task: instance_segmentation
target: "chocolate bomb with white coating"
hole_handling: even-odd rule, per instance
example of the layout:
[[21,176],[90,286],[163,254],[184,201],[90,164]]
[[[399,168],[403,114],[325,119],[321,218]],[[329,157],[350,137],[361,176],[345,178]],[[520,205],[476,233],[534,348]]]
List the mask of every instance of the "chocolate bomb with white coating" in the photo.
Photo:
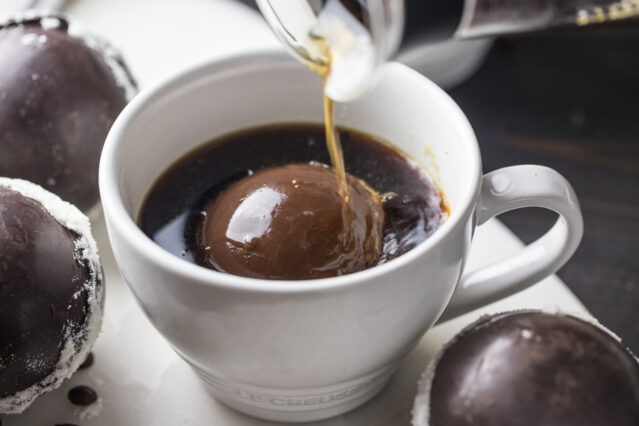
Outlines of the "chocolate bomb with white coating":
[[103,41],[96,38],[71,35],[67,19],[61,15],[34,14],[0,22],[0,138],[0,176],[29,180],[42,186],[86,211],[99,201],[97,177],[100,153],[107,134],[115,119],[134,92],[134,82],[119,56]]
[[78,368],[86,358],[99,331],[102,319],[103,297],[103,279],[96,246],[92,237],[88,220],[79,210],[38,186],[23,180],[0,178],[0,414],[19,413],[42,394],[57,387]]
[[530,310],[505,313],[481,319],[457,335],[431,363],[422,379],[414,410],[413,424],[417,426],[469,426],[473,425],[512,426],[569,426],[600,425],[631,426],[639,425],[639,362],[611,333],[594,322],[563,314],[553,314]]

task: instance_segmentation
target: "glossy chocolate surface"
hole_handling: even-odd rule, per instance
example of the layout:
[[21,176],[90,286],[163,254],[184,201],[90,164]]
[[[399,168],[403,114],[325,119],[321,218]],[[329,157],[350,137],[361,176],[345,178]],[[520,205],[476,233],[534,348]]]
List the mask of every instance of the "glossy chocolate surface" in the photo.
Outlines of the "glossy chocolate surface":
[[68,336],[77,334],[85,321],[87,306],[87,293],[85,285],[90,276],[87,266],[76,258],[75,243],[76,236],[58,222],[38,202],[0,185],[0,398],[10,396],[40,382],[52,372],[59,358],[65,340]]
[[599,425],[631,426],[639,424],[639,363],[615,338],[595,325],[570,316],[527,311],[504,314],[481,322],[465,333],[445,351],[436,368],[430,395],[430,426],[490,425],[495,426],[570,426]]
[[0,24],[0,63],[2,70],[0,74],[0,176],[25,179],[40,185],[84,210],[90,209],[99,199],[97,179],[99,158],[105,138],[114,120],[127,102],[124,90],[118,86],[111,70],[98,52],[91,49],[81,40],[68,35],[64,24],[57,28],[43,29],[37,21],[24,24]]
[[271,279],[310,279],[342,275],[365,269],[376,264],[381,258],[384,217],[381,201],[376,193],[360,180],[348,175],[347,181],[349,187],[348,202],[344,204],[339,188],[337,177],[331,167],[317,163],[303,163],[272,168],[260,171],[237,182],[208,204],[204,209],[197,237],[197,254],[201,264],[235,275]]

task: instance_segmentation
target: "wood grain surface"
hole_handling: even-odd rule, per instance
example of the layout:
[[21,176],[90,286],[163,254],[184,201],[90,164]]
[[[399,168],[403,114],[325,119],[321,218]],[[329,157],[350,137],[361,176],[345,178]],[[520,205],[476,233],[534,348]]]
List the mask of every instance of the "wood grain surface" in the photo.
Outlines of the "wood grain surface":
[[[481,147],[485,172],[512,164],[535,163],[552,167],[564,175],[573,185],[580,199],[585,221],[584,239],[576,254],[558,274],[601,322],[621,337],[626,345],[639,355],[639,25],[638,28],[577,34],[567,33],[498,39],[485,63],[475,76],[450,93],[467,114],[477,134]],[[530,242],[544,232],[555,219],[554,215],[539,208],[504,214],[500,218],[525,241]]]

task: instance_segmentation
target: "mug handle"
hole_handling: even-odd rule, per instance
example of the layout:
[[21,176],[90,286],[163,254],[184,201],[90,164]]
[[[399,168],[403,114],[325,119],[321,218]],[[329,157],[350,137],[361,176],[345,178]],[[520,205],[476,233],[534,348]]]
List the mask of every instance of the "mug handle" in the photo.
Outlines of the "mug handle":
[[577,197],[571,185],[564,177],[554,170],[543,166],[533,165],[519,165],[499,169],[485,175],[482,180],[480,198],[476,211],[476,219],[477,227],[504,212],[527,207],[539,207],[551,210],[559,214],[558,220],[548,232],[516,254],[506,259],[464,275],[457,287],[450,302],[439,321],[445,321],[513,294],[524,289],[557,271],[573,254],[578,246],[583,234],[583,220]]

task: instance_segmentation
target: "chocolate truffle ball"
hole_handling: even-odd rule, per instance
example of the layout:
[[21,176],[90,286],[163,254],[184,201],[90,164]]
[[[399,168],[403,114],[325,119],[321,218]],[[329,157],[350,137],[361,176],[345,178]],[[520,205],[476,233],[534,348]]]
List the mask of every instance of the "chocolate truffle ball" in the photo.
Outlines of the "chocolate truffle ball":
[[413,425],[448,426],[490,425],[495,426],[534,426],[557,425],[567,426],[604,425],[626,426],[639,425],[639,361],[609,332],[593,322],[562,314],[551,314],[538,311],[516,311],[481,319],[458,334],[430,365],[421,381],[413,412]]
[[349,198],[346,204],[339,193],[337,178],[332,168],[316,163],[289,165],[262,170],[237,182],[205,206],[200,226],[196,233],[197,256],[200,264],[225,272],[246,277],[289,280],[323,278],[356,272],[375,265],[381,256],[383,212],[378,195],[361,180],[348,175]]
[[0,178],[0,414],[21,412],[40,395],[59,386],[63,380],[71,375],[86,358],[99,332],[102,318],[103,294],[102,274],[95,242],[91,235],[89,221],[78,209],[36,185],[22,180]]
[[86,211],[98,202],[98,163],[104,140],[113,122],[134,91],[128,72],[113,49],[96,38],[71,35],[67,21],[59,15],[34,15],[0,22],[0,131],[0,176],[26,179],[42,186]]

